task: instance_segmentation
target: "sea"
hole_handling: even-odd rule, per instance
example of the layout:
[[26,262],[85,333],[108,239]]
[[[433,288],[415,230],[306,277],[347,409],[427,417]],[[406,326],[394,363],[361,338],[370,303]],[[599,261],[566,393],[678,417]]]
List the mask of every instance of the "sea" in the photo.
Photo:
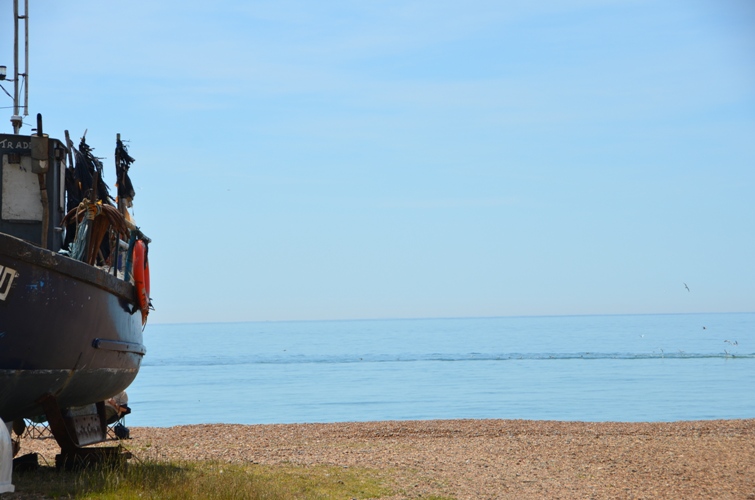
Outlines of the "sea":
[[163,427],[204,423],[260,424],[443,419],[506,419],[639,422],[755,418],[755,313],[620,315],[270,322],[148,325],[144,333],[147,352],[138,376],[127,390],[132,413],[126,417],[126,425]]

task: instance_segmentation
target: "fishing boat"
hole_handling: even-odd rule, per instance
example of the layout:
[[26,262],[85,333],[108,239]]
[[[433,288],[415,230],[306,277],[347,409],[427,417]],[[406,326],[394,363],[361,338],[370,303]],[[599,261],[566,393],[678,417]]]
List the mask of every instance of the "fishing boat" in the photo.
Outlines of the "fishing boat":
[[[23,13],[19,13],[18,0],[14,0],[15,38],[14,74],[10,80],[5,67],[0,65],[0,83],[13,82],[13,134],[0,134],[0,397],[0,419],[6,423],[20,423],[29,418],[45,418],[62,450],[59,458],[63,463],[72,456],[87,456],[84,446],[106,440],[106,402],[124,391],[136,377],[146,351],[142,335],[151,306],[148,254],[150,240],[135,224],[130,208],[135,195],[128,172],[133,160],[119,134],[115,136],[116,197],[103,180],[104,166],[86,142],[86,132],[76,147],[65,130],[65,142],[45,135],[41,115],[37,115],[36,126],[24,135],[24,117],[28,115],[28,0]],[[18,50],[19,24],[23,22],[27,48],[24,72],[19,72]],[[25,83],[26,98],[20,106],[19,83]]]

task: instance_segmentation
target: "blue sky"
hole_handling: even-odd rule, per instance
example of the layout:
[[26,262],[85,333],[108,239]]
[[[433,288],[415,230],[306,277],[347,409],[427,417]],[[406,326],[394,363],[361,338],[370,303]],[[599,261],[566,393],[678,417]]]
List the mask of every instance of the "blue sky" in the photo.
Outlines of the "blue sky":
[[[111,183],[115,133],[130,141],[137,222],[153,239],[150,255],[155,322],[166,322],[755,311],[755,4],[746,0],[666,1],[618,0],[507,1],[221,1],[39,2],[31,1],[30,118],[41,111],[47,132],[60,138],[66,128],[76,140],[83,134],[104,160]],[[12,67],[12,3],[4,0],[1,63]]]

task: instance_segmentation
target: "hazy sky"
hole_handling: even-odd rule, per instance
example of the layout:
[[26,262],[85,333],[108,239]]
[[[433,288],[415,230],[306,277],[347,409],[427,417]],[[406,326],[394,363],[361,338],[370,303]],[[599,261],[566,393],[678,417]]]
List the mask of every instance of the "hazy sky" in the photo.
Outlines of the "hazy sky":
[[[30,118],[41,111],[47,133],[59,138],[67,128],[77,143],[83,132],[108,169],[106,180],[112,182],[115,133],[130,141],[137,222],[153,240],[150,250],[154,323],[309,319],[755,311],[755,2],[740,0],[379,1],[91,1],[31,2]],[[2,0],[1,63],[12,69],[12,1]],[[1,129],[10,133],[9,109]]]

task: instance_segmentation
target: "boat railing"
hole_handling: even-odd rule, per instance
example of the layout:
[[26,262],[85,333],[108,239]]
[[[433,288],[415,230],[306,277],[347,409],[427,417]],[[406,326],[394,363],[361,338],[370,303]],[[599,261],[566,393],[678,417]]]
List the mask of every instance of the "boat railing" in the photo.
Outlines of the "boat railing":
[[123,280],[134,282],[133,277],[130,273],[135,243],[140,240],[148,244],[152,241],[131,221],[126,218],[117,208],[102,201],[95,202],[85,199],[63,218],[62,227],[74,232],[74,236],[68,248],[63,249],[60,253],[98,268]]

